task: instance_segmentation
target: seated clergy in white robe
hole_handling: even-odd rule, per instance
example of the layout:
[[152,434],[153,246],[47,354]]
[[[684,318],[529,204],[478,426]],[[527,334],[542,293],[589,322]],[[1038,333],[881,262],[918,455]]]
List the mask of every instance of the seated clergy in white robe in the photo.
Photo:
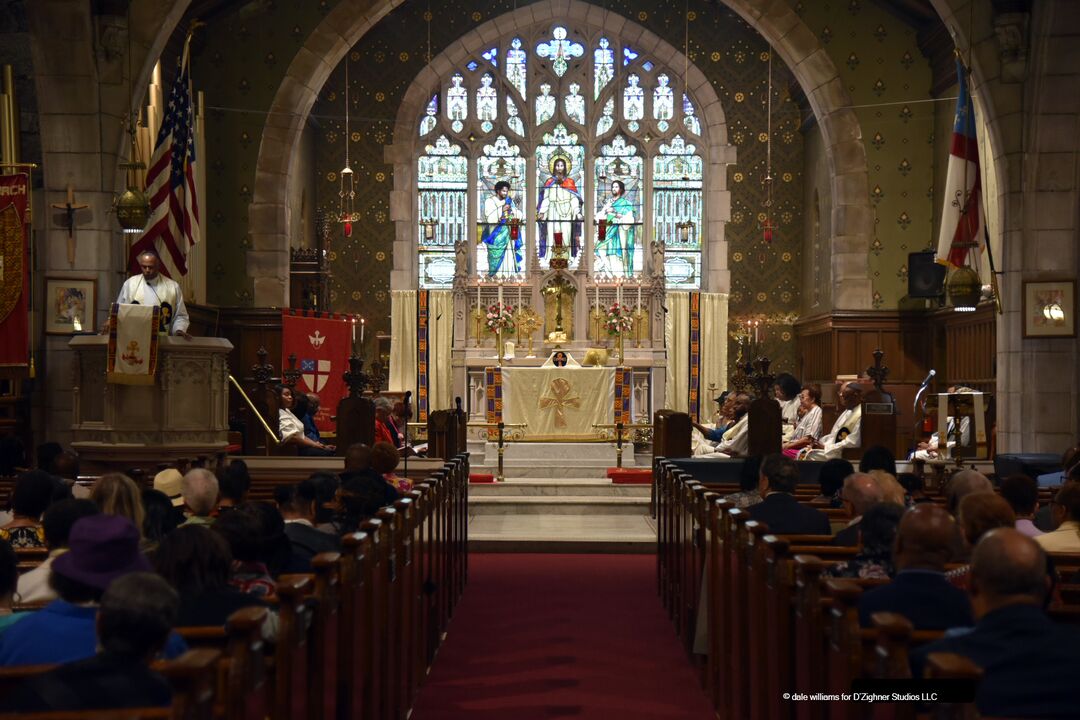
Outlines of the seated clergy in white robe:
[[542,368],[567,367],[579,368],[582,366],[568,353],[561,350],[557,350],[552,352],[548,359],[541,365]]
[[749,409],[751,402],[749,395],[740,392],[735,398],[735,421],[723,434],[720,441],[710,450],[707,448],[708,442],[703,443],[702,450],[699,456],[724,458],[729,457],[741,457],[747,455],[749,448]]
[[[969,448],[972,442],[971,427],[971,416],[961,416],[958,431],[956,418],[950,415],[947,419],[945,436],[946,436],[945,448],[955,448],[957,441],[957,433],[960,437],[960,444],[962,448]],[[940,432],[933,432],[928,441],[920,443],[910,459],[932,462],[942,460]],[[975,393],[973,389],[962,386],[954,386],[947,389],[948,394]]]
[[829,434],[824,436],[801,454],[799,459],[818,461],[823,461],[841,457],[844,450],[848,448],[859,448],[861,444],[861,436],[862,390],[856,383],[848,382],[840,390],[839,403],[843,410],[834,424]]
[[160,305],[160,331],[173,335],[188,337],[189,318],[179,284],[159,273],[159,259],[153,252],[143,252],[138,258],[141,274],[130,277],[124,282],[116,302],[120,304]]
[[820,438],[823,431],[822,408],[817,405],[813,405],[799,420],[799,421],[790,437],[785,440],[789,442],[808,437],[816,440]]

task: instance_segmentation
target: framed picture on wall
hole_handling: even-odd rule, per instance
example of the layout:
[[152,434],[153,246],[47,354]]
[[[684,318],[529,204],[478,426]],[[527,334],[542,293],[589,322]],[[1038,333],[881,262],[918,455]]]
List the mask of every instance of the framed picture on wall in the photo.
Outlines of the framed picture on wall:
[[1077,331],[1076,282],[1070,278],[1062,280],[1028,281],[1023,282],[1023,338],[1071,338],[1076,336]]
[[45,277],[45,300],[43,309],[45,333],[55,335],[65,335],[96,332],[95,318],[96,296],[96,278]]

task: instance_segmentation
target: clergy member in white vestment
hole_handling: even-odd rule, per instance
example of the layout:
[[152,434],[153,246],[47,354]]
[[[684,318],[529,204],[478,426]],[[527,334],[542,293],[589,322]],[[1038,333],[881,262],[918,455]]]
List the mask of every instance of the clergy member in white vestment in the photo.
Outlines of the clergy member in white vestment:
[[188,332],[189,320],[181,289],[178,283],[160,274],[158,256],[151,252],[144,252],[137,257],[141,273],[127,279],[120,290],[116,303],[125,304],[156,305],[161,307],[161,331],[190,339]]
[[[942,459],[939,451],[941,447],[940,433],[934,431],[927,442],[920,442],[910,459],[932,462]],[[959,428],[961,447],[971,447],[971,416],[965,416],[960,419]],[[957,431],[956,418],[948,415],[946,429],[946,448],[954,448],[956,444],[956,437]],[[951,394],[970,393],[976,392],[971,388],[960,386],[954,386],[947,389],[947,393]]]
[[742,457],[747,455],[749,448],[749,410],[751,402],[749,395],[740,392],[735,398],[735,422],[724,433],[720,441],[710,450],[707,445],[707,440],[700,448],[705,452],[695,453],[701,456],[722,458],[731,457]]
[[861,444],[861,436],[862,390],[855,382],[848,382],[843,385],[839,394],[840,404],[844,409],[834,424],[829,434],[823,437],[800,455],[800,459],[822,461],[841,457],[845,448],[859,448]]

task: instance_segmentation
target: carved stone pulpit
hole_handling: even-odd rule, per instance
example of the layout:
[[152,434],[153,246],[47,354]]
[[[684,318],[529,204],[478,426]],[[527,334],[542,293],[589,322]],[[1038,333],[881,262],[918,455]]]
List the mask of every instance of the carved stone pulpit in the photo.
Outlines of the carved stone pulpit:
[[137,468],[154,470],[156,465],[213,456],[226,450],[228,429],[228,377],[227,357],[233,346],[224,338],[194,337],[190,340],[170,336],[161,338],[156,378],[153,385],[123,385],[106,383],[107,338],[103,336],[77,336],[68,344],[74,352],[73,448],[79,452],[82,471],[96,472]]

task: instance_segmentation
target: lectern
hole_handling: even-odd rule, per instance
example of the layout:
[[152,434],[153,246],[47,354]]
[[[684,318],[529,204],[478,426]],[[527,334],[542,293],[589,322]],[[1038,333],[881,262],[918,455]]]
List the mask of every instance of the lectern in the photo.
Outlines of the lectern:
[[151,469],[160,464],[211,456],[224,452],[227,445],[228,417],[227,356],[233,346],[224,338],[195,337],[190,340],[170,336],[161,338],[156,378],[153,385],[122,385],[106,383],[107,338],[103,336],[77,336],[68,344],[74,352],[73,447],[79,452],[82,470],[91,472],[122,471],[136,467]]

